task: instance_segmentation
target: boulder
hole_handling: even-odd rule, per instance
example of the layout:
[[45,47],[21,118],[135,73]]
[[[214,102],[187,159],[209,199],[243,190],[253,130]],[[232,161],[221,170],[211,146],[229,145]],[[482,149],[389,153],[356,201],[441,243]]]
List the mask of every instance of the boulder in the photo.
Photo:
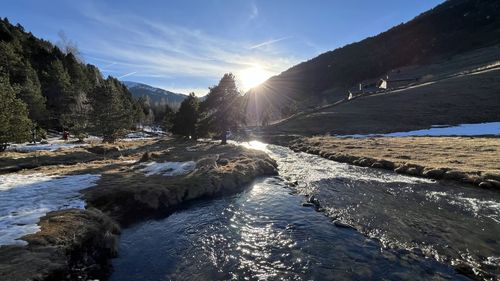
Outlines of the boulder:
[[365,167],[368,167],[372,165],[374,161],[373,159],[367,158],[361,158],[358,163],[358,165]]
[[391,161],[385,160],[379,160],[378,162],[383,165],[384,168],[392,170],[395,168],[395,163]]
[[87,147],[86,150],[92,153],[102,155],[119,152],[119,148],[116,146],[112,146],[99,145],[95,146]]
[[487,179],[486,182],[490,183],[493,187],[500,188],[500,181],[493,179]]
[[215,162],[219,165],[224,166],[228,164],[229,164],[229,160],[226,158],[221,158],[219,159]]
[[147,162],[152,158],[150,153],[149,152],[145,152],[140,159],[139,162]]
[[400,173],[401,174],[406,172],[408,168],[408,167],[404,165],[400,165],[400,166],[394,169],[394,170],[396,173]]
[[460,171],[452,170],[448,170],[450,171],[446,171],[443,175],[444,180],[445,179],[454,180],[459,180],[459,181],[465,178],[466,178],[466,174]]
[[438,179],[442,177],[446,171],[445,169],[437,168],[431,168],[429,169],[424,169],[424,171],[422,173],[423,176],[431,178]]
[[356,229],[355,227],[351,225],[346,223],[339,220],[334,220],[333,222],[335,226],[339,227],[340,228],[347,228]]
[[381,169],[385,168],[383,164],[377,161],[378,162],[374,162],[371,166],[372,168],[376,168]]
[[493,186],[494,185],[489,182],[485,181],[481,182],[480,182],[478,186],[482,188],[492,188]]
[[487,179],[492,179],[498,181],[500,181],[500,174],[490,173],[491,172],[487,172],[483,174],[483,177]]
[[409,175],[416,176],[420,176],[421,174],[421,170],[415,167],[409,167],[406,171],[405,173]]

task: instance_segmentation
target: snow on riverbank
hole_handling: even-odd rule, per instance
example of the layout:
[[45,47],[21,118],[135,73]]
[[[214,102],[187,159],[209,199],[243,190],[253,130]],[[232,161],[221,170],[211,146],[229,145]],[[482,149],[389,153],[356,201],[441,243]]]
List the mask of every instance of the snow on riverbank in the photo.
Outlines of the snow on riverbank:
[[162,128],[157,127],[143,126],[144,127],[139,127],[140,131],[131,132],[127,134],[123,139],[122,137],[122,141],[126,141],[145,140],[149,140],[166,135],[166,132],[161,129]]
[[51,211],[70,208],[84,208],[86,203],[81,199],[79,191],[95,185],[100,176],[88,174],[67,176],[49,176],[39,173],[26,175],[20,174],[14,174],[0,175],[0,245],[19,244],[26,244],[26,242],[17,239],[24,235],[39,231],[38,222],[40,217]]
[[7,151],[27,152],[40,151],[52,151],[62,149],[80,147],[88,146],[90,143],[101,142],[102,138],[95,136],[89,136],[84,139],[85,143],[77,143],[78,139],[70,137],[68,140],[63,140],[61,135],[52,134],[52,136],[44,140],[44,143],[38,143],[34,144],[29,142],[18,144],[11,144],[7,147]]
[[53,151],[58,149],[71,148],[87,146],[88,144],[81,143],[75,144],[76,143],[71,143],[57,142],[59,143],[37,144],[32,144],[28,143],[20,144],[11,144],[7,149],[7,151],[30,152],[33,151]]
[[146,167],[139,170],[144,172],[146,176],[152,176],[150,175],[160,174],[164,176],[175,176],[187,174],[191,172],[195,169],[196,165],[195,161],[179,162],[168,162],[158,163],[153,161],[148,163],[140,164]]
[[470,136],[491,135],[500,136],[500,122],[489,122],[491,123],[467,124],[463,124],[455,126],[439,125],[435,125],[428,129],[419,130],[404,132],[399,132],[384,134],[370,134],[362,135],[364,134],[344,135],[335,135],[336,137],[351,138],[381,137],[395,137],[418,136]]
[[165,134],[161,131],[150,132],[146,131],[136,131],[138,132],[134,132],[128,133],[123,139],[122,137],[121,141],[130,141],[149,140],[153,140]]
[[[71,138],[66,141],[61,139],[60,137],[53,137],[46,140],[45,139],[46,143],[39,143],[35,144],[31,143],[11,144],[7,147],[7,151],[25,152],[44,151],[54,151],[60,149],[64,149],[80,147],[84,147],[89,145],[89,143],[95,143],[102,142],[102,138],[95,136],[90,136],[84,139],[85,143],[77,143],[77,139]],[[121,141],[129,141],[152,140],[157,138],[155,137],[143,132],[134,132],[126,135]]]

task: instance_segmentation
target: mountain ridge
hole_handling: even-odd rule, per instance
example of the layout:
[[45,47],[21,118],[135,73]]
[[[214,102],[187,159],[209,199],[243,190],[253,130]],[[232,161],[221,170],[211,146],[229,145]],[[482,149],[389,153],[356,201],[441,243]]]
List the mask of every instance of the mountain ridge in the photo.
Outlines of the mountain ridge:
[[146,84],[138,82],[130,81],[120,81],[125,85],[135,98],[143,97],[143,98],[147,97],[154,103],[166,103],[172,105],[177,106],[188,96],[183,94],[173,92]]

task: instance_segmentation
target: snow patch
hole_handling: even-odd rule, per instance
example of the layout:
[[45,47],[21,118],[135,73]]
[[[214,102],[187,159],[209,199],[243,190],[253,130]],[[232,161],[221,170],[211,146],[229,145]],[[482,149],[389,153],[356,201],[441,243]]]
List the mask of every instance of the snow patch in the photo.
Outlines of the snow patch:
[[126,135],[126,138],[134,139],[141,138],[149,138],[149,134],[147,134],[143,132],[132,132],[134,133],[130,133]]
[[6,149],[9,151],[25,152],[40,151],[53,151],[59,149],[63,149],[79,147],[87,146],[89,144],[83,144],[61,143],[57,143],[39,144],[35,144],[25,143],[23,144],[12,144]]
[[158,128],[146,127],[142,127],[142,131],[132,132],[126,135],[122,140],[125,141],[147,140],[151,140],[154,139],[159,136],[165,135],[165,132]]
[[39,173],[26,175],[20,174],[14,174],[0,175],[0,245],[7,245],[16,244],[25,245],[26,241],[16,240],[22,236],[39,231],[38,223],[40,218],[48,212],[58,210],[70,208],[85,208],[85,203],[81,198],[80,190],[94,186],[101,176],[97,175],[87,174],[67,176],[50,176]]
[[143,126],[142,129],[143,131],[151,133],[161,133],[159,134],[165,133],[160,127],[156,126],[155,127],[149,126]]
[[336,135],[336,137],[349,138],[384,137],[395,137],[418,136],[468,136],[491,135],[500,135],[500,122],[488,122],[490,123],[467,124],[463,124],[455,126],[441,125],[434,125],[429,129],[418,130],[405,132],[397,132],[385,134],[368,134],[340,135]]
[[175,176],[187,174],[191,172],[196,168],[196,164],[194,161],[180,162],[166,162],[158,163],[153,161],[146,163],[140,165],[145,167],[139,170],[144,172],[146,176],[152,176],[150,175],[160,174],[164,176]]

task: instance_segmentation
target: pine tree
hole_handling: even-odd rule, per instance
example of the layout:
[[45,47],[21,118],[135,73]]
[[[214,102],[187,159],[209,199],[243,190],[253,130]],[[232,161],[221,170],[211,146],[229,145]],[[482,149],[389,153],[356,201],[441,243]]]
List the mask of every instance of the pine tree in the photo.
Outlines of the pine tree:
[[70,107],[74,102],[75,96],[71,90],[71,78],[60,60],[55,60],[50,64],[48,71],[44,73],[44,84],[43,82],[44,89],[47,99],[47,106],[50,111],[51,116],[50,117],[51,125],[55,127],[61,127],[63,126],[61,118],[62,115],[70,113]]
[[91,92],[89,101],[92,108],[90,116],[91,116],[92,130],[95,133],[103,137],[103,142],[113,142],[124,134],[126,130],[132,128],[134,114],[129,114],[132,112],[133,106],[132,102],[124,95],[123,90],[119,81],[111,78],[109,78],[100,86],[96,87],[94,91]]
[[75,136],[77,137],[79,141],[83,141],[86,136],[89,129],[89,115],[90,107],[88,104],[88,93],[92,90],[92,86],[84,72],[86,70],[78,60],[74,56],[72,52],[66,54],[63,61],[65,67],[70,78],[71,83],[67,92],[65,109],[60,118],[62,126]]
[[236,131],[240,125],[245,123],[245,117],[243,103],[243,99],[236,85],[235,77],[231,72],[223,76],[218,85],[212,87],[206,99],[202,104],[202,109],[208,119],[204,122],[209,126],[208,130],[220,135],[222,145],[227,143],[227,131],[232,130]]
[[181,103],[180,107],[175,116],[172,128],[172,132],[175,134],[196,139],[197,137],[196,129],[196,125],[198,120],[199,110],[199,102],[197,98],[194,93],[190,93],[188,97]]
[[28,140],[30,135],[31,122],[28,117],[28,111],[26,106],[20,99],[16,98],[16,94],[15,91],[10,84],[8,77],[5,75],[0,75],[0,151],[4,151],[8,144],[8,142],[22,142]]
[[82,143],[87,136],[90,129],[90,123],[89,116],[90,108],[86,96],[80,95],[78,100],[76,100],[75,104],[71,105],[70,109],[67,113],[61,114],[60,121],[61,121],[61,125],[77,138]]
[[171,131],[174,122],[175,114],[174,110],[167,104],[165,104],[164,107],[165,109],[164,116],[162,124],[163,129],[166,131]]
[[30,66],[29,62],[25,62],[24,68],[25,76],[25,80],[19,84],[15,85],[18,90],[18,97],[27,105],[29,112],[29,116],[31,120],[37,124],[46,126],[48,121],[48,112],[46,108],[46,98],[42,94],[41,86],[36,71]]

